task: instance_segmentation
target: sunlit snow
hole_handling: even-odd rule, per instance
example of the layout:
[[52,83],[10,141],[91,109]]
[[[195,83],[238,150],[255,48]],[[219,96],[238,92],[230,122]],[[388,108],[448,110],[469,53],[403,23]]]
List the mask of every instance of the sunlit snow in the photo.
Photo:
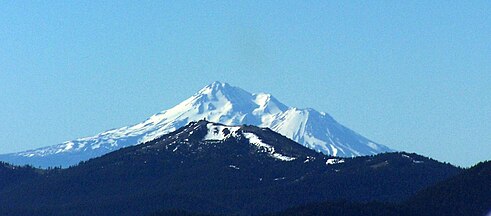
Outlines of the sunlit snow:
[[330,165],[342,163],[346,162],[343,160],[345,159],[340,159],[334,158],[333,159],[329,159],[326,161],[326,165]]
[[[101,152],[99,154],[132,145],[152,140],[177,129],[193,121],[197,121],[202,119],[227,125],[236,125],[249,124],[261,127],[267,127],[312,149],[334,156],[354,156],[375,154],[392,150],[384,146],[377,144],[352,131],[338,123],[328,114],[311,109],[300,109],[286,106],[269,94],[263,93],[253,94],[225,83],[215,82],[202,89],[197,93],[174,107],[156,114],[143,122],[133,125],[110,130],[94,136],[82,138],[66,142],[58,145],[21,152],[13,155],[29,157],[46,156],[56,154],[77,152],[81,154],[87,153],[87,159],[94,156],[94,151]],[[222,139],[226,137],[219,128],[217,133],[208,134],[206,139]],[[284,160],[292,159],[287,157],[276,156]]]
[[269,154],[274,158],[284,161],[292,161],[296,159],[296,158],[283,155],[277,152],[276,152],[274,147],[265,143],[254,134],[252,133],[243,133],[244,137],[246,137],[249,141],[252,144],[256,146],[263,151],[268,153]]

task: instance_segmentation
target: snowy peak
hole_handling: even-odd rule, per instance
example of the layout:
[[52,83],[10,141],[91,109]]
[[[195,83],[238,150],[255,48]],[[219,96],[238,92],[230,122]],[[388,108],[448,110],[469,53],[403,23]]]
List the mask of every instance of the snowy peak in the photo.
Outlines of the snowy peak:
[[175,131],[193,121],[206,120],[226,125],[253,125],[265,128],[269,128],[309,148],[328,155],[349,157],[375,154],[392,150],[385,146],[376,143],[343,126],[327,114],[310,108],[302,109],[286,106],[271,95],[266,93],[259,93],[253,94],[242,89],[222,82],[214,82],[200,90],[194,95],[175,106],[154,115],[140,123],[103,132],[94,136],[72,140],[57,145],[6,155],[0,155],[0,159],[17,164],[32,164],[38,166],[67,166],[128,146],[150,141],[169,133]]
[[219,98],[224,97],[227,99],[231,101],[237,102],[237,100],[249,98],[251,94],[239,88],[235,87],[232,86],[227,83],[222,83],[217,81],[206,86],[200,90],[198,92],[195,96],[205,96],[209,98],[210,100],[217,99],[221,99]]
[[219,101],[224,100],[228,101],[232,103],[239,103],[250,98],[250,94],[249,93],[238,88],[233,87],[226,83],[215,82],[209,85],[208,85],[199,91],[191,98],[195,98],[195,104],[212,101]]
[[240,88],[231,86],[227,83],[222,83],[217,81],[205,87],[188,100],[192,101],[193,105],[198,106],[208,105],[206,110],[214,110],[218,108],[217,105],[226,104],[230,106],[233,110],[240,111],[248,111],[252,109],[255,113],[259,114],[264,112],[271,113],[275,113],[285,111],[288,107],[280,102],[269,94],[264,93],[252,94]]

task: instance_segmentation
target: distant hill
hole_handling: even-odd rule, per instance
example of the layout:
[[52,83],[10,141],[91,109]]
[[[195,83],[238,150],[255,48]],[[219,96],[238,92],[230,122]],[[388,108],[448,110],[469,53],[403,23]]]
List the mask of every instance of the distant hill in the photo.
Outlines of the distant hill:
[[435,186],[426,189],[410,199],[407,205],[409,206],[412,212],[416,212],[420,215],[446,215],[450,216],[455,215],[485,215],[486,213],[491,214],[491,161],[482,162],[454,177],[440,183]]
[[392,203],[368,202],[370,203],[350,202],[332,202],[314,203],[289,209],[272,215],[280,215],[284,216],[295,215],[323,216],[336,215],[352,216],[359,215],[369,215],[376,216],[380,215],[407,216],[431,216],[435,215],[456,216],[489,216],[491,213],[491,161],[480,163],[449,179],[443,181],[420,192],[403,203],[396,204]]
[[26,181],[30,181],[35,179],[41,176],[41,173],[44,172],[44,171],[27,166],[21,167],[2,162],[0,162],[0,191],[3,189],[13,185],[17,185],[22,182]]

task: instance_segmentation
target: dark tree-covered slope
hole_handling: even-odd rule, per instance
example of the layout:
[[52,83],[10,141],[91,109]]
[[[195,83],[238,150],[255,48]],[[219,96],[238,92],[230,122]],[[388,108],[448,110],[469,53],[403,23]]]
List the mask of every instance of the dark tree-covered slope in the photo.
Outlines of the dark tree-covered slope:
[[263,216],[340,216],[338,215],[347,216],[358,216],[362,215],[377,216],[402,216],[404,211],[401,207],[395,204],[376,202],[359,202],[339,201],[334,202],[330,202],[314,203],[298,207],[288,209],[277,213],[272,213]]
[[412,212],[416,212],[420,215],[467,215],[484,215],[487,213],[491,213],[491,161],[487,161],[478,164],[456,176],[448,180],[442,182],[419,193],[415,196],[411,198],[408,204]]
[[332,215],[342,215],[346,216],[365,215],[370,215],[374,216],[378,215],[421,216],[439,215],[452,216],[485,216],[491,214],[491,161],[486,162],[482,162],[464,171],[456,176],[423,190],[403,203],[387,203],[373,202],[369,203],[351,202],[332,202],[314,203],[289,209],[272,215],[307,215],[312,216],[323,215],[327,216]]
[[1,191],[6,188],[11,187],[14,185],[17,185],[23,182],[32,180],[39,177],[41,173],[45,172],[44,171],[28,166],[22,166],[24,167],[16,166],[2,162],[0,162],[0,191]]
[[416,154],[400,153],[387,153],[378,155],[353,158],[330,158],[307,148],[269,129],[252,126],[228,126],[202,121],[191,123],[176,131],[146,143],[122,149],[80,164],[77,166],[43,175],[37,182],[19,187],[11,187],[0,194],[0,215],[143,215],[175,209],[206,214],[262,214],[314,202],[343,199],[353,201],[400,201],[406,199],[421,189],[459,173],[460,169],[448,164],[444,164]]

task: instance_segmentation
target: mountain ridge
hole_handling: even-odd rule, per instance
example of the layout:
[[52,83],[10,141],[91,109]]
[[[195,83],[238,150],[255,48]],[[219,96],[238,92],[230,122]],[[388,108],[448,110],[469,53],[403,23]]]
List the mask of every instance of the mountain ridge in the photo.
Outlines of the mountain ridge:
[[[0,212],[4,215],[82,215],[142,215],[169,209],[182,209],[190,212],[241,215],[255,215],[318,201],[346,199],[357,201],[396,201],[404,199],[421,189],[458,173],[461,169],[419,155],[406,153],[389,153],[351,158],[343,158],[328,156],[310,149],[270,129],[249,125],[230,126],[202,120],[189,123],[185,126],[148,142],[126,147],[80,163],[76,166],[65,169],[41,170],[37,176],[28,181],[9,181],[14,184],[0,191]],[[15,173],[17,169],[8,169]]]
[[408,199],[398,203],[366,202],[341,201],[333,202],[332,201],[316,203],[290,208],[286,210],[264,216],[316,215],[326,215],[327,212],[332,215],[338,215],[355,216],[362,215],[383,216],[387,215],[400,216],[430,216],[435,215],[458,216],[464,215],[489,216],[491,213],[491,181],[491,161],[483,161],[469,168],[465,169],[458,174],[428,187],[420,191]]
[[158,113],[140,123],[106,131],[94,136],[77,139],[56,145],[15,153],[0,155],[0,160],[16,164],[31,164],[42,167],[55,166],[68,166],[76,164],[81,161],[102,155],[120,148],[152,140],[164,134],[174,131],[192,121],[203,119],[228,125],[236,125],[247,124],[267,127],[296,141],[307,147],[328,155],[349,157],[374,154],[393,151],[392,149],[374,142],[347,128],[340,124],[329,115],[310,108],[302,109],[287,106],[268,93],[257,93],[253,94],[237,87],[232,86],[226,83],[215,82],[204,87],[191,97],[171,108]]

